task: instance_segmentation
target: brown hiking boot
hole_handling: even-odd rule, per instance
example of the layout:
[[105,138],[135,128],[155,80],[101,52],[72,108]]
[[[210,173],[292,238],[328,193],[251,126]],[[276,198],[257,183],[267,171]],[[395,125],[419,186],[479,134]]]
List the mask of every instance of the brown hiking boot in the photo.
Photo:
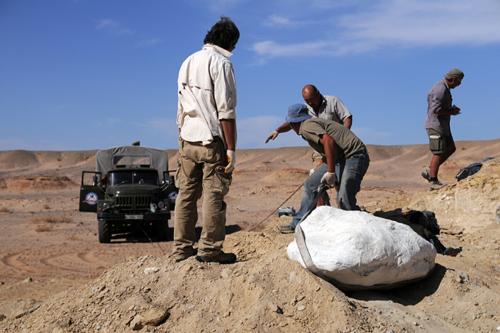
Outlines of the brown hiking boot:
[[221,251],[217,254],[212,256],[202,255],[196,256],[196,260],[200,262],[206,263],[215,262],[221,264],[231,264],[236,262],[237,258],[235,254],[233,253],[226,253],[222,251]]
[[438,190],[444,187],[445,185],[438,180],[432,180],[434,181],[430,181],[430,189],[433,190]]
[[175,262],[179,262],[188,259],[188,258],[197,254],[197,250],[192,248],[189,250],[183,250],[185,251],[176,250],[173,255]]
[[426,180],[429,182],[433,181],[432,180],[431,177],[429,173],[429,171],[426,167],[426,170],[425,168],[423,172],[422,170],[421,176]]

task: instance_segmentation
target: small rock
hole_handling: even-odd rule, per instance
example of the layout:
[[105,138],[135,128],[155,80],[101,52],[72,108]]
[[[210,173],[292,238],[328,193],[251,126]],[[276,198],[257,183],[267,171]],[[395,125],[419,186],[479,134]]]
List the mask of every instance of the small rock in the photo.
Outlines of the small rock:
[[460,272],[456,279],[458,283],[463,284],[469,281],[469,277],[466,273],[462,272]]
[[268,306],[269,309],[274,312],[279,314],[283,314],[283,309],[279,306],[278,305],[273,303],[269,303]]
[[415,325],[413,326],[419,326],[419,323],[417,322],[412,323]]
[[[190,264],[186,264],[182,266],[181,265],[180,271],[184,273],[186,273],[192,270],[193,266]],[[200,269],[204,268],[202,267],[204,266],[200,266]]]
[[4,314],[0,314],[0,321],[2,321],[7,318],[6,317]]
[[170,314],[167,310],[162,309],[158,308],[152,308],[141,314],[142,321],[143,327],[144,325],[153,326],[158,326],[164,323],[168,318]]
[[136,315],[132,320],[129,325],[129,327],[133,330],[139,330],[143,328],[143,319],[141,315]]
[[160,271],[160,268],[158,267],[148,267],[144,269],[144,273],[147,275],[156,273]]
[[21,282],[25,283],[29,283],[33,281],[34,280],[30,277],[28,277]]
[[500,331],[500,325],[496,327],[496,331]]
[[64,328],[66,328],[70,327],[73,323],[72,318],[67,318],[60,321],[60,326]]
[[300,304],[297,306],[297,310],[300,311],[302,311],[306,309],[306,306],[302,304]]

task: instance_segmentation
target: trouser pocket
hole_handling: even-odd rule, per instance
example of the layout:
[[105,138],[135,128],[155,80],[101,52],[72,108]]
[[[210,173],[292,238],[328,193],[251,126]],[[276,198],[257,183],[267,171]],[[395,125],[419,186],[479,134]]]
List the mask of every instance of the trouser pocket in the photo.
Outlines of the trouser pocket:
[[438,154],[442,153],[443,149],[443,140],[441,136],[436,134],[433,134],[429,135],[429,145],[431,152]]
[[232,174],[228,174],[224,172],[224,167],[220,166],[219,166],[217,167],[216,167],[214,176],[213,181],[213,187],[214,191],[219,192],[224,196],[228,193],[230,185],[231,185],[232,181]]

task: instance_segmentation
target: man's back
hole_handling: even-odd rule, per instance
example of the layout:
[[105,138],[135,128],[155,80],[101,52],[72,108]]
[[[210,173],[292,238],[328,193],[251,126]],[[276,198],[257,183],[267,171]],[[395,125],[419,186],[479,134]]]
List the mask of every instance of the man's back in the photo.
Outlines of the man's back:
[[177,124],[181,131],[181,136],[184,140],[192,142],[208,142],[217,136],[222,137],[219,124],[219,118],[226,118],[233,119],[236,105],[236,89],[233,68],[229,58],[230,52],[214,45],[207,44],[199,51],[188,57],[183,63],[179,71],[178,84],[179,99],[177,117]]

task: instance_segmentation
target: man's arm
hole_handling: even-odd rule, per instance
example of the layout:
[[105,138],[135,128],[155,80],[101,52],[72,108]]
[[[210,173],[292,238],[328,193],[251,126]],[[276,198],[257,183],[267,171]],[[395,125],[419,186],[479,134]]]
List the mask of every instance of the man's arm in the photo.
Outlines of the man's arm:
[[460,108],[459,108],[454,105],[451,108],[447,109],[443,108],[443,106],[444,92],[441,88],[441,90],[434,90],[429,93],[429,110],[430,110],[435,114],[439,116],[445,116],[458,115],[460,112]]
[[226,144],[226,149],[227,147],[226,154],[227,164],[223,171],[228,174],[232,173],[235,167],[236,163],[236,154],[235,150],[236,144],[236,123],[235,119],[221,119],[220,122]]
[[351,129],[352,123],[352,115],[350,116],[348,116],[343,119],[343,126],[349,129]]
[[327,162],[327,171],[333,173],[335,172],[335,142],[333,138],[332,137],[325,133],[320,138],[320,142],[323,146]]
[[320,138],[320,142],[323,146],[327,162],[327,172],[323,175],[321,179],[321,183],[328,185],[330,187],[334,187],[338,190],[337,179],[335,173],[335,142],[333,138],[325,133]]
[[272,132],[268,137],[265,142],[266,143],[270,141],[271,140],[275,140],[279,134],[279,133],[283,133],[287,132],[291,130],[291,127],[289,123],[287,122],[285,122]]
[[460,114],[460,111],[461,109],[455,106],[454,106],[447,111],[442,110],[437,112],[435,112],[435,114],[440,115],[456,115]]
[[224,136],[224,139],[226,143],[227,149],[230,150],[235,151],[236,143],[236,124],[235,119],[221,119],[220,121]]

